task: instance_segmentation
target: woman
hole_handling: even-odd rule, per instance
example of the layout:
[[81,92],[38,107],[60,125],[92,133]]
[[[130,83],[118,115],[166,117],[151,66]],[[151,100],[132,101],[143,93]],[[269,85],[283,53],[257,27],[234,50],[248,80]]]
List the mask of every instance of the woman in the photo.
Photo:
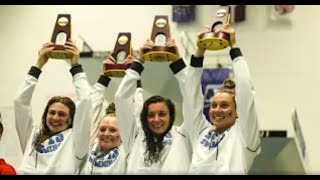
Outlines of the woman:
[[64,46],[67,52],[71,53],[71,60],[72,68],[70,69],[77,94],[78,99],[77,108],[73,101],[68,97],[56,96],[50,99],[47,104],[43,113],[40,129],[33,125],[33,121],[31,108],[31,99],[42,68],[47,62],[54,47],[54,43],[46,43],[38,52],[38,57],[37,64],[31,68],[22,85],[19,89],[14,100],[14,108],[17,131],[23,153],[23,159],[18,170],[18,174],[76,174],[82,161],[85,157],[89,147],[91,110],[90,91],[88,88],[88,81],[79,62],[79,51],[72,41],[68,40]]
[[[104,115],[100,119],[100,115],[104,105],[104,102],[109,103],[105,99],[105,93],[110,82],[111,78],[105,75],[100,75],[97,83],[93,86],[93,90],[91,96],[92,101],[93,105],[93,117],[91,137],[91,147],[86,162],[83,167],[80,174],[100,175],[117,174],[124,174],[126,165],[126,161],[123,147],[121,144],[121,140],[119,127],[118,122],[115,115],[115,107],[114,103],[109,104]],[[134,100],[135,114],[141,111],[143,103],[143,90],[141,86],[141,82],[138,81]],[[110,57],[102,63],[107,63],[114,60],[112,56],[108,56]],[[140,122],[137,122],[137,126],[139,126]]]
[[81,174],[94,175],[120,174],[124,174],[126,162],[124,150],[121,144],[120,132],[118,122],[115,115],[115,106],[112,102],[106,110],[106,116],[102,118],[99,124],[97,134],[97,140],[94,142],[88,155],[89,156],[83,169]]
[[[182,127],[173,126],[175,119],[175,107],[171,100],[160,96],[153,96],[145,101],[140,115],[141,127],[137,126],[135,122],[134,110],[133,106],[135,84],[137,80],[140,80],[140,75],[143,70],[142,62],[134,61],[131,66],[127,71],[115,95],[115,102],[117,110],[117,117],[119,121],[121,131],[121,135],[128,163],[126,174],[185,174],[189,167],[191,154],[191,150],[189,146],[189,142]],[[141,48],[140,52],[147,48],[151,49],[155,44],[149,39]],[[176,47],[172,39],[167,42],[168,46]]]
[[[198,48],[197,52],[192,56],[190,67],[182,69],[178,74],[185,78],[178,78],[184,100],[183,109],[185,127],[191,139],[193,150],[192,161],[190,167],[190,174],[247,174],[255,157],[260,151],[260,143],[258,123],[254,100],[254,94],[249,71],[247,64],[240,50],[236,44],[235,36],[235,32],[229,25],[225,25],[221,31],[231,36],[229,41],[231,49],[230,53],[233,65],[235,83],[229,79],[225,81],[224,86],[218,90],[211,99],[210,116],[211,123],[208,122],[203,114],[204,98],[201,89],[201,77],[203,70],[203,61],[205,50]],[[210,32],[209,27],[203,32],[198,35]]]

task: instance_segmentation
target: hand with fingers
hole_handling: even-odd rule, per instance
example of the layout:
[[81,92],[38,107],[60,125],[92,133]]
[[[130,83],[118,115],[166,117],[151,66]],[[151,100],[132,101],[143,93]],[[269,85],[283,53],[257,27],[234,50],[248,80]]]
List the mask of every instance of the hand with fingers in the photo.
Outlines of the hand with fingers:
[[43,44],[42,48],[38,51],[38,57],[37,62],[35,66],[40,69],[47,63],[49,58],[50,54],[54,48],[54,43],[50,42]]
[[[205,28],[201,30],[197,35],[197,39],[198,39],[203,36],[203,35],[208,33],[212,33],[212,32],[211,28],[206,26],[207,27],[203,27]],[[204,48],[200,48],[202,47],[197,46],[197,49],[195,54],[193,55],[196,57],[203,57],[206,51],[206,49]]]
[[151,39],[147,39],[147,41],[140,47],[138,60],[142,63],[144,63],[143,58],[142,60],[143,52],[145,52],[147,50],[152,50],[154,48],[155,44]]
[[180,57],[179,51],[177,47],[175,39],[174,39],[170,37],[170,39],[169,37],[166,43],[166,47],[167,45],[170,49],[171,47],[175,49],[177,57],[177,58],[172,61],[175,61],[181,58]]
[[229,25],[231,24],[225,24],[221,30],[220,31],[224,33],[229,34],[230,37],[229,42],[231,48],[235,48],[238,47],[236,43],[235,34],[235,30]]
[[79,62],[80,56],[80,52],[76,45],[75,44],[70,38],[65,44],[64,46],[66,51],[71,54],[70,58],[71,62],[72,65],[80,63]]

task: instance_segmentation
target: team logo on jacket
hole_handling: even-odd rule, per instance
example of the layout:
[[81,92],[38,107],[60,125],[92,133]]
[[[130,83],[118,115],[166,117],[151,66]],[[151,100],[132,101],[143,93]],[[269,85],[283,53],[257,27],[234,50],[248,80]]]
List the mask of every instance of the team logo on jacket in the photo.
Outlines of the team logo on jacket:
[[57,150],[61,143],[63,142],[64,138],[63,134],[59,133],[60,134],[57,134],[51,137],[43,143],[40,146],[40,151],[38,152],[43,153],[49,153]]
[[219,136],[213,131],[209,131],[200,142],[200,144],[204,146],[204,147],[209,149],[217,147],[219,143],[223,140],[225,136],[227,131],[229,131],[230,127],[228,130],[223,133]]
[[[164,137],[163,140],[163,144],[164,146],[169,145],[173,144],[172,143],[172,135],[169,131]],[[141,141],[144,143],[146,143],[146,138],[145,138]]]
[[91,151],[90,157],[89,160],[93,165],[93,166],[98,167],[108,167],[112,165],[118,158],[119,156],[119,152],[118,148],[114,148],[114,149],[107,154],[106,154],[102,152]]

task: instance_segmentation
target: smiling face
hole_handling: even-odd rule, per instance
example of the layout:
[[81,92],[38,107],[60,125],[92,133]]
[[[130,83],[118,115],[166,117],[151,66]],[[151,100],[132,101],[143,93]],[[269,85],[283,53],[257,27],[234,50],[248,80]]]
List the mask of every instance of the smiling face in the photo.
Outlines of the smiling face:
[[148,121],[148,128],[154,133],[158,135],[161,135],[166,132],[170,124],[170,117],[169,110],[165,102],[157,102],[159,103],[154,103],[149,105],[148,110],[147,123]]
[[67,129],[69,126],[71,120],[70,119],[70,110],[67,106],[60,102],[56,102],[49,106],[48,111],[46,117],[46,124],[50,131],[50,132],[55,134],[63,131]]
[[212,98],[210,110],[209,112],[211,121],[214,125],[216,128],[217,133],[221,133],[230,127],[234,124],[237,118],[236,106],[234,101],[233,96],[228,93],[224,92],[220,92],[215,94]]
[[119,125],[117,120],[116,117],[112,116],[106,116],[100,122],[98,131],[97,136],[101,150],[110,150],[114,148],[119,146],[121,143],[120,133],[119,129]]

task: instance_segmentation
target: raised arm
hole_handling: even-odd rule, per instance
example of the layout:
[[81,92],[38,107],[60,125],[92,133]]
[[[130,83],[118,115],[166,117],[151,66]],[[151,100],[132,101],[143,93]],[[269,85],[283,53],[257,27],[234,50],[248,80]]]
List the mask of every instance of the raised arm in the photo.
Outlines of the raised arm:
[[126,74],[122,80],[119,86],[115,95],[116,115],[119,122],[122,141],[122,143],[124,146],[126,154],[130,153],[131,148],[135,137],[138,132],[138,128],[135,119],[135,112],[134,105],[133,107],[137,80],[140,80],[140,75],[143,70],[143,65],[138,62],[134,61],[131,65],[129,69],[126,70]]
[[38,52],[38,59],[36,65],[31,67],[23,83],[19,88],[14,99],[14,108],[16,128],[20,142],[20,144],[23,154],[25,151],[27,142],[33,127],[32,109],[30,105],[32,97],[36,84],[41,73],[41,69],[47,62],[49,58],[49,54],[53,49],[53,43],[45,43],[42,47]]
[[[210,123],[206,119],[203,113],[204,101],[204,96],[202,92],[201,85],[201,78],[203,70],[203,64],[205,49],[198,48],[195,54],[191,58],[190,66],[186,67],[185,77],[185,81],[184,88],[180,87],[182,92],[183,98],[183,104],[184,122],[184,126],[188,133],[190,137],[192,144],[197,144],[193,142],[196,141],[201,132],[206,128],[210,126]],[[210,30],[206,29],[199,33],[199,37],[202,33],[205,33]],[[181,82],[180,85],[184,85]]]
[[[104,114],[103,104],[105,100],[105,93],[111,79],[107,76],[103,75],[100,75],[100,76],[97,83],[94,84],[92,94],[91,92],[92,110],[93,110],[92,115],[93,115],[92,120],[91,140],[94,140],[96,136],[96,132],[101,118],[101,114]],[[107,104],[109,104],[108,101]]]
[[222,31],[230,34],[230,48],[231,46],[230,55],[233,62],[234,79],[236,84],[235,88],[236,92],[235,101],[236,99],[238,118],[238,122],[240,126],[241,132],[241,138],[247,147],[253,151],[256,151],[260,144],[259,130],[257,116],[254,99],[254,93],[253,86],[251,82],[251,78],[249,70],[247,63],[242,55],[242,54],[236,43],[235,33],[234,29],[227,25],[222,30]]
[[83,159],[86,155],[89,149],[90,137],[92,117],[92,103],[90,97],[92,90],[85,73],[84,72],[81,65],[79,63],[79,56],[80,52],[70,39],[65,46],[66,50],[72,54],[71,61],[72,69],[71,67],[70,71],[73,77],[73,83],[76,89],[77,97],[76,110],[73,123],[73,135],[75,151],[76,157],[79,159]]
[[141,80],[138,80],[137,83],[137,87],[135,92],[134,103],[134,114],[136,122],[136,125],[139,127],[141,127],[140,116],[141,112],[143,108],[144,99],[143,96],[143,91],[144,91],[142,87]]

